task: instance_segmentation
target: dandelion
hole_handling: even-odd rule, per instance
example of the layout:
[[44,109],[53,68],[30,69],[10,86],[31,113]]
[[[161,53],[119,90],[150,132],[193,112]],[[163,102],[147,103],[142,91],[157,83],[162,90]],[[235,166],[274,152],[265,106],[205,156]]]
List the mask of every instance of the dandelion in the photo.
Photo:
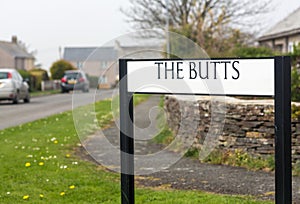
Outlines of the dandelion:
[[24,195],[23,198],[23,200],[28,200],[29,199],[29,195]]
[[40,163],[37,165],[42,166],[44,165],[44,162],[38,162]]
[[67,169],[68,168],[67,165],[61,165],[60,168],[63,169]]
[[56,144],[59,142],[56,140],[53,141],[55,145]]
[[42,194],[40,194],[40,198],[44,198],[44,195]]
[[75,189],[75,185],[71,185],[70,187],[69,185],[69,189]]
[[66,154],[65,156],[66,158],[70,158],[70,154]]
[[60,196],[64,196],[65,194],[65,192],[61,192],[60,195]]
[[41,149],[39,147],[35,147],[31,150],[35,151],[39,151]]
[[30,167],[31,165],[31,163],[30,162],[26,162],[25,165],[25,167]]

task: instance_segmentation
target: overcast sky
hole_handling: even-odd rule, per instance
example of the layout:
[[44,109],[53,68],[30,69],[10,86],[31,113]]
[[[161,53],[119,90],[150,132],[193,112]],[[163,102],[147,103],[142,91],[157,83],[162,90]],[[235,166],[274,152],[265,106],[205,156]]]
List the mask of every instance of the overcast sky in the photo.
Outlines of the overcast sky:
[[[107,1],[103,0],[35,0],[0,0],[0,6],[1,10],[0,15],[0,40],[10,41],[12,35],[17,35],[18,39],[25,43],[29,48],[30,51],[36,50],[37,63],[41,63],[44,69],[48,69],[54,61],[59,58],[58,50],[60,45],[62,47],[69,46],[100,46],[109,41],[117,37],[130,31],[128,24],[124,20],[124,16],[120,11],[121,7],[126,8],[130,0],[111,0]],[[269,27],[277,22],[294,10],[300,6],[300,0],[273,0],[275,10],[266,17]]]

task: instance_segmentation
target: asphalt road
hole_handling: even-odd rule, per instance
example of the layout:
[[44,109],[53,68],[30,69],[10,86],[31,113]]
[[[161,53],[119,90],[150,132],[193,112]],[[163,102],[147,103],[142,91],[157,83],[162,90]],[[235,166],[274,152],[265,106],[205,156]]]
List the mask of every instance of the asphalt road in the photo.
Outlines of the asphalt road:
[[113,90],[96,90],[94,89],[87,93],[76,92],[72,93],[51,95],[32,98],[30,103],[26,104],[21,101],[17,105],[10,102],[4,101],[0,102],[0,130],[3,129],[39,119],[48,116],[65,111],[70,110],[74,107],[76,107],[92,103],[96,100],[100,100],[112,97]]

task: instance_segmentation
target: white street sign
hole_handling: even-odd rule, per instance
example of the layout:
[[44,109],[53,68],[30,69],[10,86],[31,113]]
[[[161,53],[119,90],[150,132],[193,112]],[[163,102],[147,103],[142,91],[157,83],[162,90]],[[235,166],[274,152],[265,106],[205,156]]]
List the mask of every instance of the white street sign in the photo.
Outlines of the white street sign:
[[274,96],[275,90],[274,83],[275,59],[218,59],[216,60],[212,59],[210,60],[156,60],[134,61],[127,61],[127,70],[128,92],[143,93],[157,93],[192,94],[219,95],[244,95],[267,96]]

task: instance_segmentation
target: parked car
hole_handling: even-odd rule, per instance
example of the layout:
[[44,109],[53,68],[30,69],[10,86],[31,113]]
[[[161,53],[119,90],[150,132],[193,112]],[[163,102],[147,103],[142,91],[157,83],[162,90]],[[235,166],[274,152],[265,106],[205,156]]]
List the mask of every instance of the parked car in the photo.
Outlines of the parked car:
[[11,100],[14,104],[18,104],[19,100],[24,100],[25,103],[29,103],[30,101],[29,85],[15,69],[2,69],[1,67],[0,72],[0,100]]
[[89,81],[84,72],[79,70],[69,70],[65,72],[63,77],[61,80],[61,89],[62,93],[67,92],[68,92],[71,90],[81,90],[84,92],[89,92]]

